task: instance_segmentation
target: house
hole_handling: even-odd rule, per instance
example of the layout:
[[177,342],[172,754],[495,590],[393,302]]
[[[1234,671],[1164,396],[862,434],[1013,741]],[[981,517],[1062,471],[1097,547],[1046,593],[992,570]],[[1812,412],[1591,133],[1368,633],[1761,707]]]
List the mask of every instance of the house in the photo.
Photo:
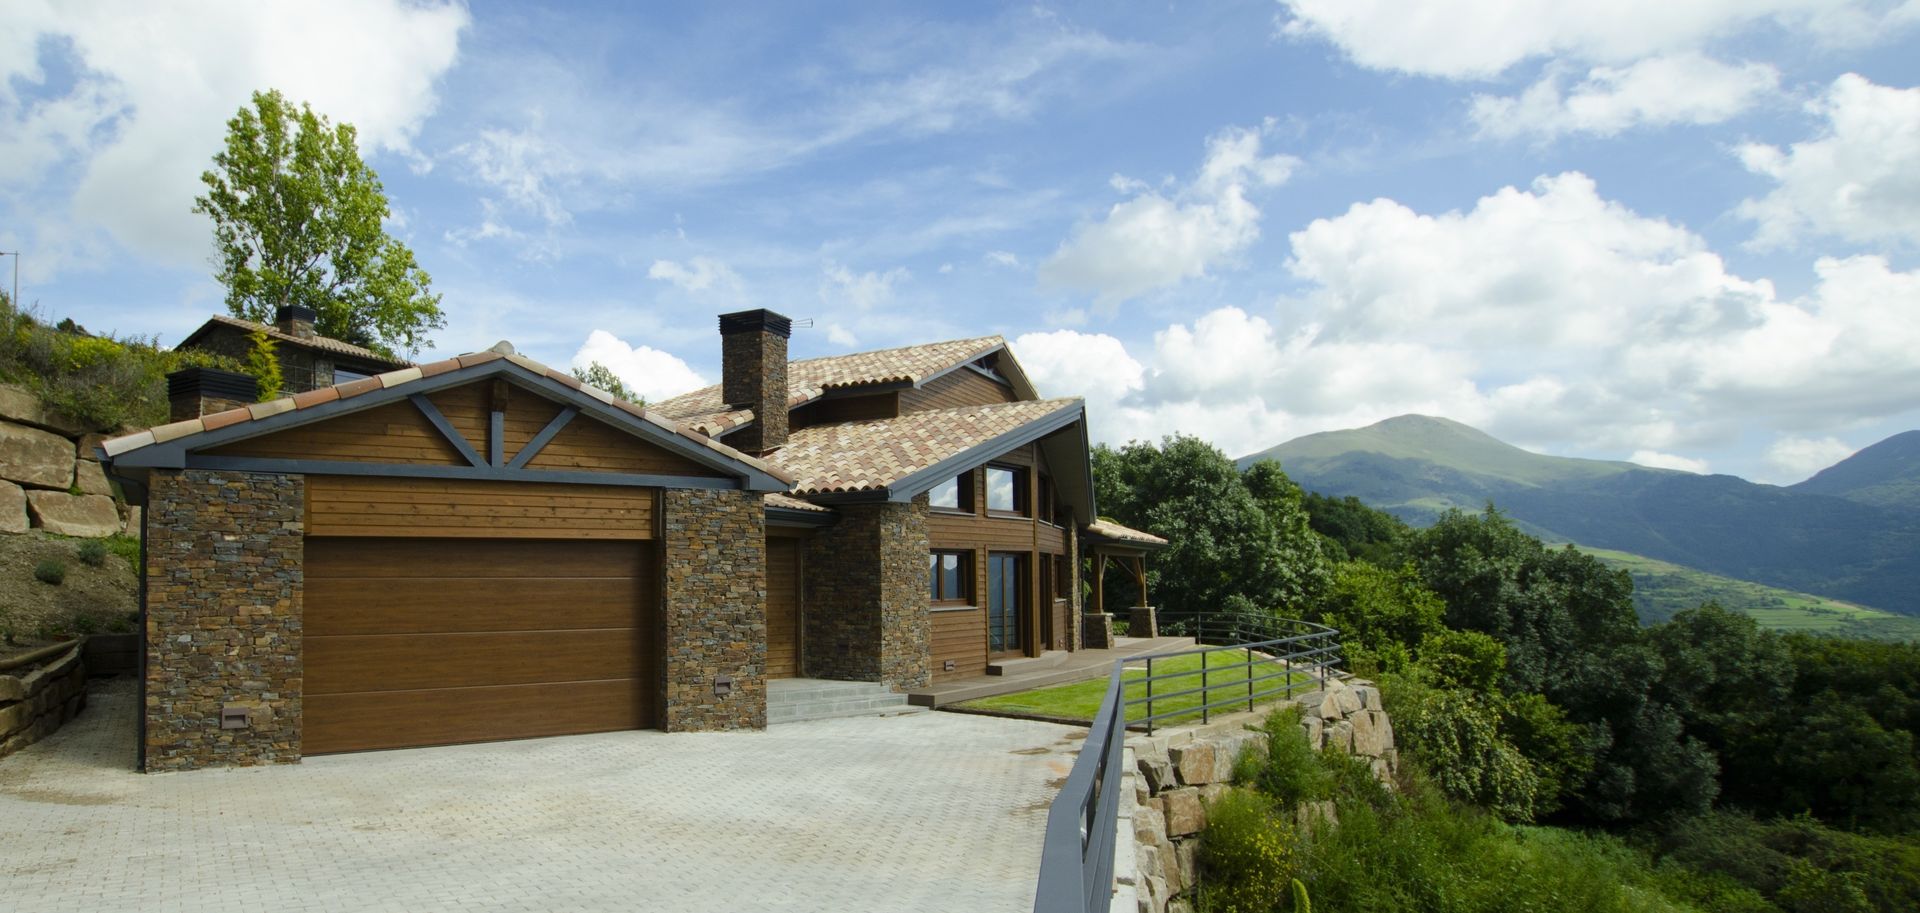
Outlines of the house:
[[[206,351],[240,360],[246,359],[253,348],[252,335],[261,332],[273,341],[282,372],[284,392],[295,394],[407,367],[410,363],[348,342],[318,335],[315,330],[316,314],[312,309],[297,305],[279,306],[272,326],[222,315],[214,316],[182,340],[175,348]],[[172,415],[174,420],[194,417],[190,415]]]
[[[642,409],[517,354],[508,346],[207,414],[105,442],[109,469],[147,509],[143,766],[151,770],[292,761],[308,754],[650,727],[673,731],[764,727],[769,679],[797,677],[873,682],[901,691],[985,671],[990,660],[1073,649],[1110,635],[1110,618],[1081,619],[1082,529],[1096,523],[1082,401],[1040,398],[1003,340],[992,336],[789,363],[787,317],[760,309],[721,316],[722,383]],[[232,379],[206,371],[180,379],[178,397],[229,406],[206,388]],[[1104,524],[1099,538],[1139,551],[1161,540]]]

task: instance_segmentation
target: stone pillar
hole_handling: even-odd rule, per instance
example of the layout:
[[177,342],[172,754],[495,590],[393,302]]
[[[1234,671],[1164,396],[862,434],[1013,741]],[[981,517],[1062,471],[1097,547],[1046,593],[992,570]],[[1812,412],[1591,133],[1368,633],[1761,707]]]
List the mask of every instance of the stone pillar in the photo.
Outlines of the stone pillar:
[[926,686],[931,680],[931,626],[927,580],[928,569],[927,500],[924,494],[911,503],[838,504],[839,521],[808,538],[806,546],[804,656],[806,676],[859,681],[884,681],[900,691]]
[[661,724],[666,731],[696,731],[766,727],[766,565],[764,512],[761,494],[737,490],[668,489],[663,492],[665,589],[664,598],[664,702]]
[[1157,612],[1154,607],[1141,605],[1131,608],[1129,614],[1129,625],[1128,636],[1149,638],[1158,637],[1157,624]]
[[1088,649],[1109,649],[1115,646],[1115,637],[1113,628],[1114,616],[1110,613],[1087,613],[1082,616],[1085,644]]
[[153,472],[148,493],[143,764],[149,771],[296,762],[301,757],[304,476],[282,474],[189,470]]

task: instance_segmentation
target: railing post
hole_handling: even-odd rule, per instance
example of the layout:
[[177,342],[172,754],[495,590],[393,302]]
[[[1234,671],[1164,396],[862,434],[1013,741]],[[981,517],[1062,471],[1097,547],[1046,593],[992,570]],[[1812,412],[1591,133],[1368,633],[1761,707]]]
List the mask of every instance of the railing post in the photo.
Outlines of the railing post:
[[1209,653],[1201,653],[1202,661],[1202,668],[1201,672],[1202,684],[1201,694],[1202,708],[1202,717],[1203,725],[1210,721],[1208,706],[1210,702],[1208,699],[1209,695],[1208,661]]
[[1152,735],[1154,730],[1153,707],[1153,658],[1150,654],[1146,659],[1146,676],[1145,680],[1146,688],[1145,699],[1147,731],[1148,735]]
[[[1246,668],[1247,676],[1248,709],[1250,713],[1255,709],[1255,691],[1253,650],[1246,647],[1245,651],[1247,664]],[[1287,679],[1290,698],[1291,677],[1289,673]]]

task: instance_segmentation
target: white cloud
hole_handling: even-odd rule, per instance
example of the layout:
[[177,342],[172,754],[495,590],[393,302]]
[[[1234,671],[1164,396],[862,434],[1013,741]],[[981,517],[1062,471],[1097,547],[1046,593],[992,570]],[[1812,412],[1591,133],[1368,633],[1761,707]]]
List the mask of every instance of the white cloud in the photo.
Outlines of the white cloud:
[[1803,480],[1853,455],[1855,449],[1832,436],[1813,438],[1788,435],[1779,438],[1766,450],[1766,464],[1779,474],[1770,480],[1782,485]]
[[667,352],[644,345],[635,346],[604,330],[594,329],[569,362],[576,369],[583,369],[591,363],[597,362],[607,367],[638,395],[649,402],[655,402],[706,386],[707,382],[683,360]]
[[742,294],[744,282],[726,263],[712,258],[697,255],[684,264],[677,261],[661,259],[652,262],[647,274],[650,279],[667,282],[691,293],[711,293],[736,297]]
[[[356,0],[320,5],[293,3],[145,3],[124,0],[89,4],[15,3],[6,15],[7,42],[0,56],[0,159],[10,163],[0,178],[0,192],[17,211],[43,213],[36,228],[70,249],[42,253],[42,262],[70,257],[87,243],[72,236],[102,231],[134,253],[165,262],[200,265],[208,254],[210,233],[203,217],[191,213],[192,199],[204,189],[197,179],[224,138],[225,124],[258,88],[277,88],[338,122],[355,124],[364,156],[385,150],[407,155],[417,131],[436,106],[435,84],[452,65],[469,18],[464,4]],[[64,56],[75,74],[69,85],[50,84],[40,55]],[[71,175],[55,171],[65,162],[77,163]]]
[[1118,429],[1119,405],[1144,385],[1144,367],[1130,356],[1119,339],[1110,335],[1084,333],[1066,329],[1047,332],[1033,332],[1020,335],[1010,342],[1012,351],[1042,397],[1079,396],[1086,400],[1096,439],[1111,439]]
[[1697,474],[1707,474],[1709,465],[1706,460],[1689,458],[1653,450],[1644,449],[1635,451],[1627,460],[1633,463],[1654,468],[1675,470]]
[[1859,243],[1892,242],[1920,245],[1920,87],[1902,89],[1879,86],[1854,73],[1839,77],[1809,109],[1826,119],[1820,135],[1784,149],[1759,143],[1741,147],[1740,156],[1748,170],[1776,181],[1777,187],[1765,197],[1744,201],[1736,212],[1756,223],[1755,245],[1766,247],[1782,246],[1806,234],[1831,235]]
[[1275,186],[1286,181],[1300,161],[1283,154],[1263,155],[1261,130],[1231,127],[1210,137],[1201,170],[1190,184],[1169,197],[1138,182],[1115,181],[1113,185],[1134,193],[1134,197],[1113,206],[1102,220],[1081,224],[1040,267],[1039,276],[1044,285],[1093,292],[1102,303],[1115,303],[1203,275],[1213,266],[1242,252],[1259,237],[1260,210],[1246,197],[1249,189]]
[[1002,250],[993,250],[983,254],[983,260],[992,265],[1009,268],[1019,268],[1021,264],[1020,258],[1014,253]]
[[871,271],[857,273],[844,265],[829,262],[822,267],[822,279],[818,291],[822,301],[830,304],[843,303],[860,310],[870,310],[892,300],[895,285],[910,278],[910,272],[901,266],[883,272]]
[[1576,133],[1611,136],[1638,126],[1721,123],[1752,108],[1779,89],[1779,71],[1762,64],[1727,65],[1693,52],[1646,58],[1625,67],[1594,66],[1580,83],[1562,91],[1563,69],[1550,67],[1546,75],[1518,96],[1474,95],[1470,113],[1482,135],[1503,139],[1526,137],[1545,139]]
[[1767,22],[1792,35],[1810,35],[1823,42],[1849,44],[1876,40],[1920,18],[1920,3],[1894,6],[1880,0],[1624,0],[1604,4],[1573,0],[1456,0],[1442,4],[1417,0],[1279,0],[1285,9],[1279,29],[1287,37],[1330,41],[1355,62],[1369,68],[1454,79],[1491,78],[1530,58],[1556,57],[1617,64],[1657,55],[1697,49],[1748,28]]

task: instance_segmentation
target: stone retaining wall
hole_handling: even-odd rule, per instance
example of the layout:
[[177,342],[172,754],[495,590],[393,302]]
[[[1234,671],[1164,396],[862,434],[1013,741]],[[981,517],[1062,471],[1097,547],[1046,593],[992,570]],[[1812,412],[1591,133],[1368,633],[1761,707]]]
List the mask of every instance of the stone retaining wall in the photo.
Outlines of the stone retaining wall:
[[123,532],[139,536],[138,512],[121,504],[99,462],[96,447],[104,436],[44,407],[33,393],[20,386],[0,384],[0,532],[20,533],[36,528],[63,535],[96,538]]
[[86,669],[78,644],[69,650],[31,670],[17,670],[0,676],[0,759],[5,757],[51,734],[79,714],[85,705]]
[[[1304,708],[1301,732],[1315,750],[1342,752],[1368,759],[1375,776],[1391,787],[1398,762],[1391,722],[1382,708],[1379,690],[1369,681],[1329,679],[1322,690],[1300,695],[1269,710],[1245,714],[1215,724],[1131,737],[1127,744],[1128,769],[1123,786],[1116,851],[1114,913],[1191,913],[1199,838],[1206,825],[1206,805],[1231,786],[1235,762],[1244,750],[1265,751],[1264,734],[1258,728],[1268,714],[1296,703]],[[1328,802],[1326,807],[1296,810],[1305,819],[1333,814]]]

